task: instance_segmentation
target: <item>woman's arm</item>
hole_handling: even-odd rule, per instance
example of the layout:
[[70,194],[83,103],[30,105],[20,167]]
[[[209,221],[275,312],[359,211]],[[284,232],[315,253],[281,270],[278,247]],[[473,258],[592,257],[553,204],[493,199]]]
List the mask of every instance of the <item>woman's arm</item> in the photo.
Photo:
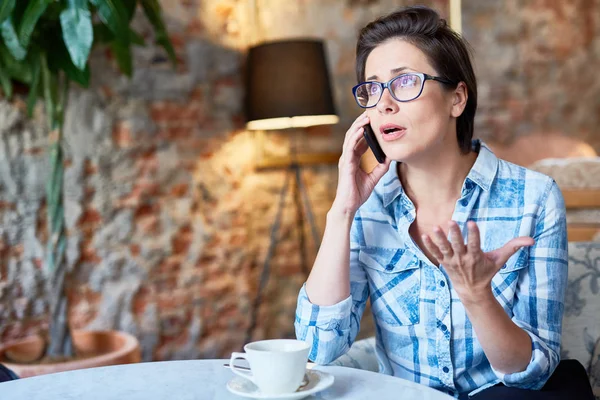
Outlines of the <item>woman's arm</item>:
[[332,208],[328,213],[324,235],[317,257],[307,281],[300,291],[297,305],[295,326],[297,337],[312,344],[312,348],[309,358],[318,363],[328,363],[341,355],[349,348],[357,334],[368,295],[368,287],[366,277],[358,261],[358,240],[350,238],[357,235],[353,227],[353,221],[359,207],[368,199],[377,183],[389,168],[390,160],[378,165],[371,173],[367,174],[360,167],[360,158],[366,151],[368,146],[362,136],[363,126],[370,123],[365,113],[356,119],[346,134],[339,166],[337,192]]
[[[447,240],[440,229],[434,229],[433,238],[423,237],[426,245],[443,264],[464,306],[483,349],[494,371],[505,385],[533,389],[540,389],[550,376],[559,362],[562,316],[567,275],[567,245],[565,207],[561,192],[553,181],[549,181],[540,214],[536,216],[536,226],[533,238],[523,237],[512,239],[504,247],[484,254],[480,248],[478,228],[474,222],[468,222],[468,243],[466,247],[456,222],[449,223],[451,242]],[[492,278],[515,252],[522,246],[530,246],[528,267],[519,274],[511,318],[505,312],[494,297],[491,287]]]
[[[308,281],[300,291],[297,305],[295,326],[297,338],[313,345],[308,358],[319,364],[328,364],[345,353],[353,343],[360,329],[360,323],[368,297],[368,284],[366,275],[358,259],[359,250],[356,229],[345,235],[339,230],[340,226],[330,212],[322,246]],[[313,284],[311,293],[309,289],[309,281]],[[354,224],[360,224],[359,220]]]
[[325,306],[338,303],[350,295],[349,267],[350,237],[350,230],[355,214],[360,206],[369,198],[377,183],[388,170],[390,163],[389,159],[375,167],[371,173],[365,173],[360,166],[360,159],[369,147],[363,137],[364,126],[370,123],[367,116],[364,112],[354,122],[346,134],[338,167],[338,183],[335,200],[327,216],[326,226],[323,239],[313,267],[306,283],[306,291],[312,304]]
[[[537,218],[535,233],[535,245],[530,248],[528,266],[520,273],[514,300],[512,322],[526,333],[530,337],[531,358],[525,367],[510,374],[506,374],[509,370],[493,363],[492,366],[505,385],[533,389],[542,388],[560,362],[560,350],[564,301],[568,271],[568,248],[565,207],[563,197],[556,183],[552,180],[543,210]],[[509,343],[506,352],[516,352]],[[499,354],[502,349],[490,350]]]
[[350,294],[350,276],[349,271],[350,249],[350,229],[354,215],[333,208],[328,213],[323,239],[312,270],[306,283],[306,292],[312,304],[323,306],[327,306],[335,304],[347,298]]
[[496,371],[506,374],[524,371],[530,362],[532,353],[532,342],[528,334],[521,328],[515,324],[495,298],[491,290],[484,295],[480,295],[475,301],[463,301],[467,314],[479,341],[489,362]]

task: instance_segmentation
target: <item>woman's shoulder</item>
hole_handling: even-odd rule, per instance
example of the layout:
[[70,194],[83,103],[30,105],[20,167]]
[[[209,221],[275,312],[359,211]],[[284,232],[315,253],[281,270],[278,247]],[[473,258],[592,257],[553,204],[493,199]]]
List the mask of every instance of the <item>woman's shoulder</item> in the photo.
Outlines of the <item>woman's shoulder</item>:
[[502,159],[498,159],[498,167],[496,177],[493,183],[493,191],[504,195],[509,194],[523,200],[525,204],[530,203],[534,203],[542,205],[551,197],[562,196],[560,189],[552,177],[543,173]]

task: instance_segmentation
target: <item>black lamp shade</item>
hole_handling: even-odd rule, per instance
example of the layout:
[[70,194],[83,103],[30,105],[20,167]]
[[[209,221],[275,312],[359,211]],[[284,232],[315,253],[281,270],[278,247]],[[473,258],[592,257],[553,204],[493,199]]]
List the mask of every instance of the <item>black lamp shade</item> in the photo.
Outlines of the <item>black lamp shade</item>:
[[333,100],[323,42],[319,40],[309,39],[290,40],[265,43],[251,48],[248,53],[246,83],[246,113],[248,121],[248,129],[277,129],[333,123],[338,121]]

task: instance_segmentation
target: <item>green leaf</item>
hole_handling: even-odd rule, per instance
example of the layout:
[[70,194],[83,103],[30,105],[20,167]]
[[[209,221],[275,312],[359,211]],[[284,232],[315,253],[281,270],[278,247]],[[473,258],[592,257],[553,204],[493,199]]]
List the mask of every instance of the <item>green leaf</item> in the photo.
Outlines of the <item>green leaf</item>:
[[12,78],[26,84],[30,84],[32,79],[31,68],[30,64],[25,61],[20,61],[15,59],[6,48],[2,42],[0,42],[0,60],[8,75]]
[[64,44],[62,41],[58,41],[52,48],[53,50],[48,55],[48,65],[53,74],[55,74],[60,70],[64,71],[69,79],[76,82],[80,85],[85,88],[89,87],[90,75],[89,63],[82,71],[74,65]]
[[5,69],[3,65],[0,65],[0,83],[2,87],[4,94],[5,97],[10,99],[12,96],[12,83],[10,77]]
[[0,0],[0,23],[4,22],[11,14],[15,6],[16,0]]
[[87,0],[67,0],[68,5],[70,8],[87,9],[88,9],[87,2],[88,4]]
[[173,64],[176,65],[177,61],[174,49],[168,35],[162,18],[160,5],[157,0],[141,0],[142,6],[147,17],[154,27],[156,31],[156,42],[163,47],[166,51]]
[[24,48],[27,48],[29,44],[31,36],[39,19],[42,15],[46,9],[50,1],[51,0],[31,0],[28,5],[20,22],[19,31],[18,35],[20,42]]
[[136,45],[143,46],[145,45],[145,41],[143,37],[136,32],[131,29],[130,30],[130,41],[131,43]]
[[94,44],[101,43],[108,43],[114,40],[114,35],[106,25],[99,23],[93,25],[93,32]]
[[[55,87],[55,75],[51,73],[49,66],[47,55],[43,53],[39,55],[41,68],[43,87],[43,95],[45,102],[45,110],[48,121],[48,129],[52,130],[54,129],[55,113],[55,90],[52,89]],[[51,182],[50,178],[47,182],[47,201],[50,201],[50,188]],[[55,156],[54,152],[50,152],[51,165],[55,164],[51,161]],[[48,208],[48,212],[50,212],[50,208]],[[47,221],[51,221],[50,217]]]
[[27,102],[27,111],[29,116],[33,115],[33,111],[37,100],[38,94],[38,90],[40,78],[40,64],[39,57],[31,57],[32,69],[32,81],[29,88],[29,92]]
[[79,8],[75,6],[74,2],[71,2],[68,8],[61,13],[60,18],[63,35],[63,39],[65,43],[71,59],[74,65],[81,70],[84,70],[89,56],[93,41],[93,30],[90,11],[86,8]]
[[23,60],[26,55],[26,50],[21,45],[18,38],[13,25],[11,18],[7,18],[2,24],[0,28],[3,39],[11,54],[18,60]]
[[90,0],[92,4],[96,6],[100,18],[110,29],[117,39],[125,44],[129,44],[129,28],[127,11],[126,9],[120,0]]
[[[94,24],[93,27],[94,43],[109,43],[116,39],[114,35],[109,29],[109,28],[102,24]],[[130,43],[141,46],[145,45],[145,41],[143,37],[133,30],[131,28],[129,31],[130,35],[129,37]]]
[[131,22],[135,14],[136,9],[137,5],[137,0],[122,0],[127,13],[129,23],[130,22]]
[[116,59],[120,69],[126,76],[131,77],[133,72],[133,67],[132,56],[129,45],[125,45],[119,41],[113,41],[111,44],[111,48]]

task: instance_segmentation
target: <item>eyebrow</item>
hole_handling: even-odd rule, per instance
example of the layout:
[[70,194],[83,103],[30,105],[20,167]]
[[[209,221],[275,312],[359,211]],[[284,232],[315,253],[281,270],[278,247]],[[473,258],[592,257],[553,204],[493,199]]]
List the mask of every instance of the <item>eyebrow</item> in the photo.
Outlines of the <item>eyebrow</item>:
[[[402,67],[395,68],[391,70],[390,69],[391,74],[395,75],[405,70],[411,69],[405,66],[404,66]],[[373,75],[367,78],[365,79],[368,81],[372,80],[377,79],[377,75]]]

